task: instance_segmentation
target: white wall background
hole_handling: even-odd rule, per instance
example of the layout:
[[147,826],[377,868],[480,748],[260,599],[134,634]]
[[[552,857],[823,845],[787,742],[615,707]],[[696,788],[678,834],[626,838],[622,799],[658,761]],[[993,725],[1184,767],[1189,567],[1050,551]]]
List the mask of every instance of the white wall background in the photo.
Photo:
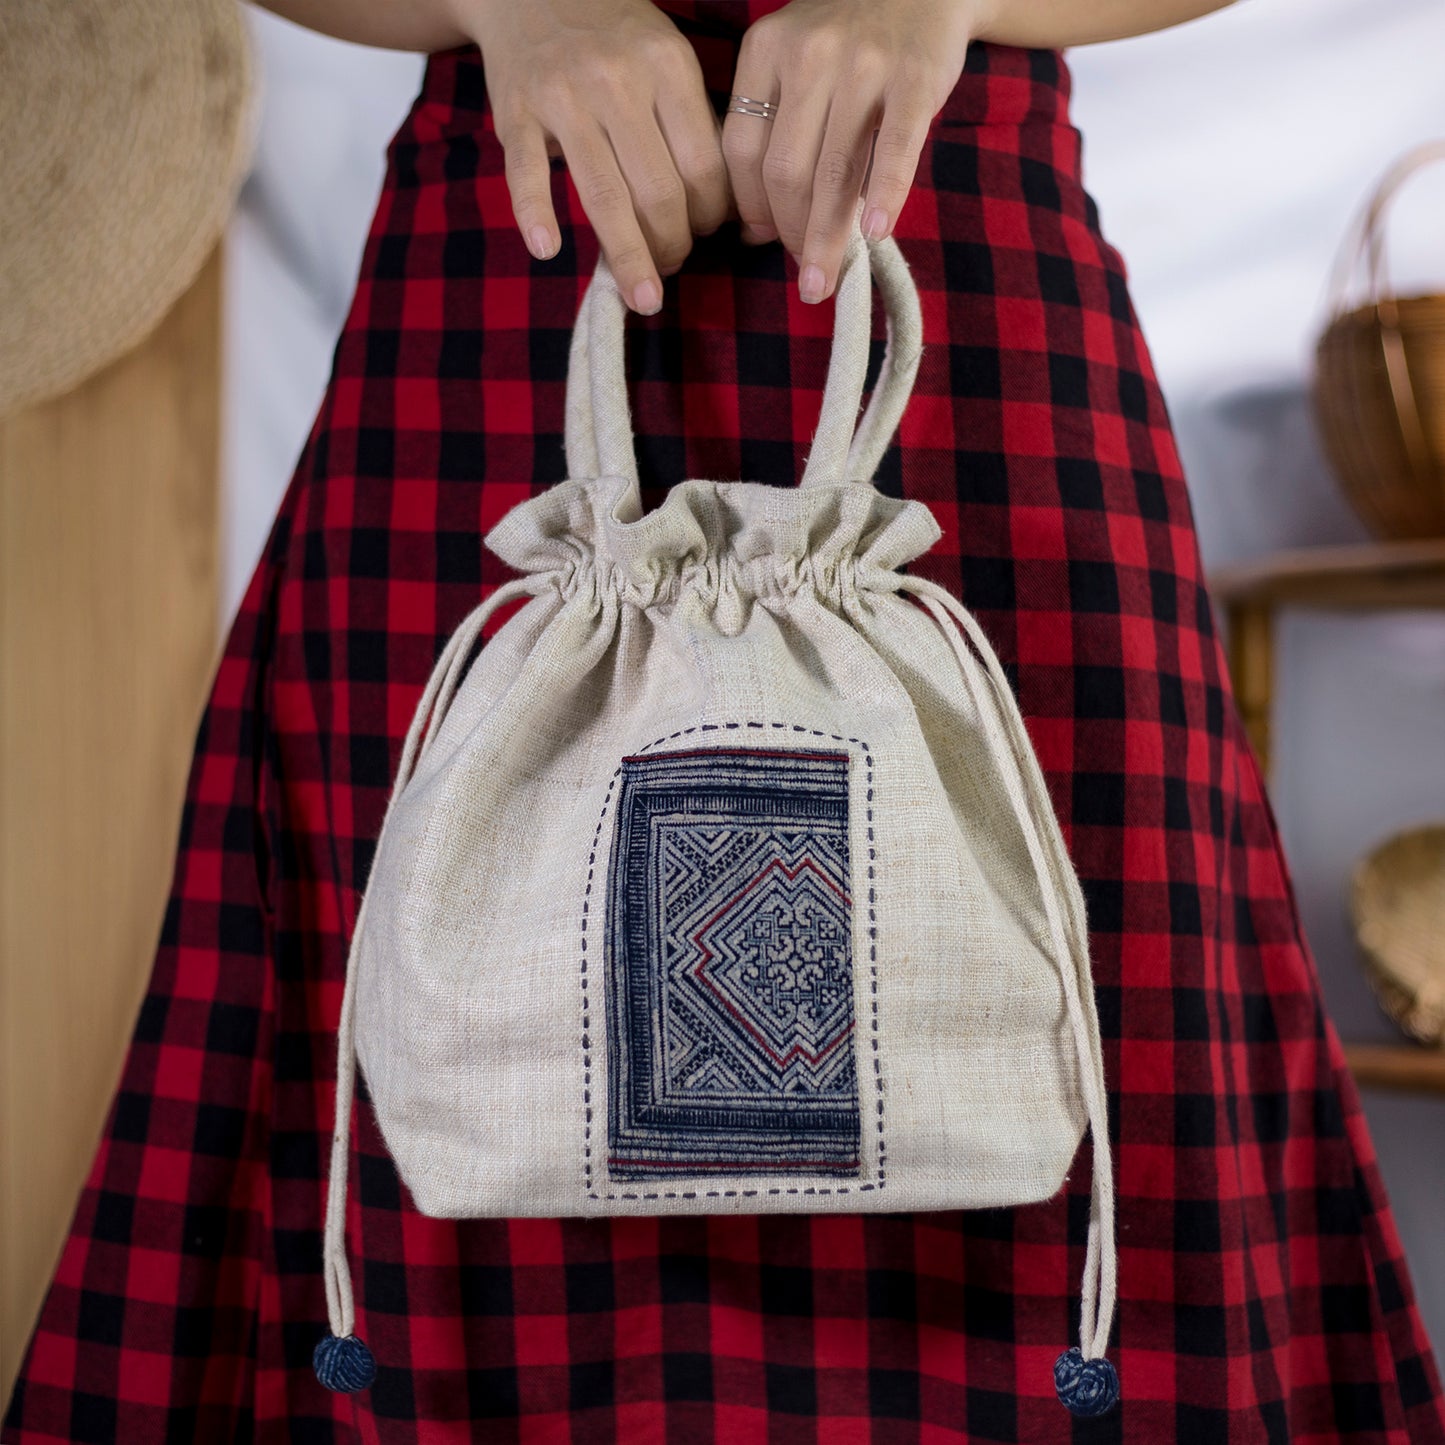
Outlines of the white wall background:
[[[1367,540],[1326,469],[1309,415],[1306,387],[1313,340],[1323,322],[1324,282],[1340,239],[1375,180],[1396,156],[1423,138],[1445,135],[1445,9],[1438,0],[1252,0],[1162,34],[1071,51],[1075,122],[1085,134],[1085,176],[1108,238],[1119,247],[1183,450],[1205,563],[1210,569],[1283,547]],[[266,95],[256,162],[228,241],[223,616],[233,615],[321,399],[382,177],[383,150],[417,91],[422,58],[343,45],[251,9]],[[1347,1039],[1396,1039],[1362,980],[1344,911],[1344,884],[1354,859],[1382,836],[1411,822],[1445,817],[1445,616],[1286,614],[1281,622],[1273,796],[1329,1007]],[[1437,1355],[1445,1346],[1445,1100],[1367,1094],[1368,1114]],[[1445,166],[1436,166],[1405,189],[1389,221],[1391,272],[1399,288],[1445,290]]]

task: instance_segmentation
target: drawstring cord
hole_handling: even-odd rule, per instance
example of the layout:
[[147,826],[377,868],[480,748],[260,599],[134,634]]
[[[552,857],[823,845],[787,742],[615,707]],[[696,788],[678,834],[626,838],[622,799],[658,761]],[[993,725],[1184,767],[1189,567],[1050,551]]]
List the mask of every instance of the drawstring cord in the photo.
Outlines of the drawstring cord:
[[[375,1375],[375,1362],[367,1346],[354,1335],[355,1309],[345,1245],[346,1205],[352,1110],[355,1085],[355,996],[358,971],[356,964],[370,893],[364,892],[352,932],[338,1032],[335,1109],[323,1244],[323,1261],[330,1335],[319,1341],[312,1361],[318,1380],[329,1389],[348,1393],[369,1387]],[[455,630],[435,664],[411,722],[381,829],[383,836],[394,805],[432,743],[453,700],[473,644],[496,609],[522,595],[536,596],[546,584],[530,576],[511,580],[491,592]]]
[[[897,576],[898,589],[913,595],[929,612],[952,647],[981,716],[991,753],[1010,762],[1000,770],[1041,887],[1044,908],[1077,1052],[1080,1088],[1093,1140],[1091,1204],[1082,1290],[1079,1349],[1062,1355],[1054,1370],[1060,1399],[1076,1414],[1099,1414],[1111,1407],[1118,1395],[1117,1375],[1104,1357],[1112,1325],[1117,1293],[1114,1184],[1101,1047],[1091,993],[1086,1004],[1083,991],[1091,986],[1084,904],[1061,837],[1043,776],[1008,680],[986,635],[964,605],[937,583],[910,573]],[[978,682],[981,673],[995,696],[992,708]]]

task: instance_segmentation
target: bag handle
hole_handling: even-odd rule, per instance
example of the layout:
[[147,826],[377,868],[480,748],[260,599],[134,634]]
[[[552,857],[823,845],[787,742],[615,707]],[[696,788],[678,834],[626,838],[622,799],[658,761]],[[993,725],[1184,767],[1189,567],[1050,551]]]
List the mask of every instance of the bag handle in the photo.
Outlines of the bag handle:
[[[862,237],[855,220],[835,293],[835,314],[832,353],[818,423],[804,469],[803,488],[848,480],[870,485],[910,398],[922,353],[922,319],[919,297],[904,256],[893,238],[871,243]],[[888,330],[880,376],[861,420],[857,420],[871,347],[872,317],[872,280],[878,281]]]
[[[862,235],[855,216],[836,291],[832,355],[817,426],[800,485],[807,487],[850,480],[870,485],[909,399],[922,353],[922,318],[918,295],[907,264],[895,239],[869,242]],[[629,483],[617,515],[634,519],[643,514],[626,385],[624,338],[627,309],[604,257],[600,257],[580,307],[570,347],[565,414],[565,447],[569,477],[616,476]],[[887,322],[887,343],[879,377],[861,421],[858,416],[871,346],[872,280],[877,279]]]

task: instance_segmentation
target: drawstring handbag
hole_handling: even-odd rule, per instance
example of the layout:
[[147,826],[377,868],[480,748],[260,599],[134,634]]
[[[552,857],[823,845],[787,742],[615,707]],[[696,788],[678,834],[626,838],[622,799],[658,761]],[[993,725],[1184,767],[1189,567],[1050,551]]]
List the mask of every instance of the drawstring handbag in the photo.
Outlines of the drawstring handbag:
[[[494,590],[458,627],[436,663],[409,729],[352,937],[341,1014],[324,1254],[330,1333],[316,1348],[316,1375],[330,1389],[365,1389],[376,1365],[355,1330],[344,1230],[355,1066],[360,1063],[385,1145],[420,1212],[440,1218],[938,1210],[1026,1205],[1057,1193],[1089,1124],[1094,1166],[1079,1339],[1054,1368],[1059,1397],[1077,1414],[1102,1414],[1118,1396],[1117,1374],[1104,1357],[1115,1302],[1113,1191],[1102,1063],[1082,894],[1009,683],[980,625],[943,587],[900,571],[942,535],[928,506],[883,495],[871,481],[905,407],[922,353],[919,297],[896,242],[867,243],[854,227],[837,288],[831,369],[800,487],[686,479],[644,515],[626,393],[623,300],[600,260],[574,328],[565,401],[567,480],[510,510],[484,540],[519,576]],[[885,304],[888,338],[877,382],[858,420],[870,349],[873,277]],[[487,617],[520,596],[530,597],[471,660]]]

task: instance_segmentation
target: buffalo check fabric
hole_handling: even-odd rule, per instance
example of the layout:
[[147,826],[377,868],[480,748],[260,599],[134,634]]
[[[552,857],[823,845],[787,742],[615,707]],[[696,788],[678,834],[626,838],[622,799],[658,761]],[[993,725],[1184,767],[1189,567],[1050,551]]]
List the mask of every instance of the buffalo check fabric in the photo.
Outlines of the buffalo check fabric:
[[[360,1324],[382,1367],[364,1395],[329,1395],[310,1368],[327,1320],[320,1253],[337,1028],[348,939],[408,723],[436,657],[462,616],[510,575],[479,540],[507,510],[565,476],[561,439],[568,336],[598,248],[564,171],[553,174],[564,247],[550,263],[532,262],[515,232],[476,50],[438,54],[398,136],[325,399],[236,618],[199,728],[155,969],[105,1130],[1,1431],[6,1442],[606,1440],[1300,1442],[1445,1441],[1440,1386],[1356,1096],[1321,999],[1270,807],[1231,698],[1169,420],[1127,292],[1124,270],[1084,189],[1060,56],[978,44],[930,136],[898,231],[922,295],[927,351],[881,490],[928,503],[945,538],[908,569],[959,596],[988,632],[1016,694],[1086,897],[1119,1193],[1119,1304],[1112,1346],[1124,1396],[1111,1415],[1069,1423],[1048,1376],[1059,1341],[1074,1334],[1090,1202],[1087,1145],[1058,1197],[1022,1208],[923,1213],[453,1221],[420,1216],[401,1187],[363,1094],[356,1114],[349,1227]],[[829,357],[829,309],[802,307],[778,247],[743,249],[727,233],[700,241],[657,317],[631,323],[630,376],[645,495],[656,506],[664,478],[736,476],[792,482],[801,471]],[[773,4],[669,4],[722,105],[743,26]]]

